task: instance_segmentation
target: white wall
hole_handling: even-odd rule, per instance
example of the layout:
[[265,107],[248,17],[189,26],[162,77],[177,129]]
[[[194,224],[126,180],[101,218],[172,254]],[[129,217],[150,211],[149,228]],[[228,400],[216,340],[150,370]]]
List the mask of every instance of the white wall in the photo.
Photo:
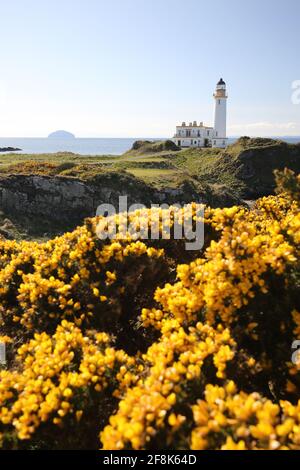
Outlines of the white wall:
[[[204,138],[212,137],[213,135],[213,128],[209,128],[209,129],[202,127],[204,128],[182,127],[177,127],[176,130],[176,136],[184,137],[191,138],[189,137]],[[190,137],[189,136],[187,137],[187,131],[190,131]],[[201,135],[198,135],[198,131],[199,133]]]
[[[172,140],[174,141],[176,145],[179,145],[179,140],[180,142],[180,146],[183,147],[204,147],[205,145],[205,139],[207,138],[173,138]],[[209,141],[211,142],[211,140],[209,137]]]
[[215,148],[226,148],[227,146],[228,139],[226,138],[213,138],[212,141],[212,147]]
[[215,119],[214,132],[214,136],[220,138],[226,137],[226,130],[227,108],[227,98],[215,98]]

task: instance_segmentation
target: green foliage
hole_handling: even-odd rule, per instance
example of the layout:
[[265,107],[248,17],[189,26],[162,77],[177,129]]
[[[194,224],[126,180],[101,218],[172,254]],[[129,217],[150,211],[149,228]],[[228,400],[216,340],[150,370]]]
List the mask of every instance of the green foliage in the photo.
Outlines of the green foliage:
[[299,203],[300,201],[300,178],[298,174],[298,176],[292,171],[286,168],[283,172],[276,170],[275,172],[276,186],[276,193],[280,194],[281,193],[287,193],[289,197]]
[[172,141],[157,142],[143,141],[137,141],[132,149],[120,156],[85,156],[67,153],[48,154],[42,155],[19,155],[13,154],[0,156],[0,175],[14,173],[56,175],[89,179],[107,172],[114,172],[126,171],[152,185],[158,188],[169,187],[178,187],[178,182],[183,178],[191,178],[203,185],[216,185],[220,187],[225,186],[235,193],[237,197],[247,199],[255,199],[261,196],[273,193],[275,187],[274,170],[288,167],[297,173],[300,171],[300,145],[292,145],[278,140],[243,137],[226,149],[198,148],[178,149]]

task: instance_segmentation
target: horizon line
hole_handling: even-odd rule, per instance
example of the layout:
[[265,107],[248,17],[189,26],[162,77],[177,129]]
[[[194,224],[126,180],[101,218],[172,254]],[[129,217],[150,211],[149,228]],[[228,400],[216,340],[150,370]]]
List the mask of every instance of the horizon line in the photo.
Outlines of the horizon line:
[[[74,138],[58,139],[57,140],[64,140],[85,139],[157,139],[172,140],[172,137],[160,136],[124,136],[120,137],[108,136],[76,136],[75,134]],[[300,138],[300,134],[291,135],[287,134],[279,135],[280,134],[272,135],[263,135],[265,136],[257,135],[251,135],[244,133],[246,134],[234,135],[230,135],[226,137],[230,139],[233,138],[249,137],[252,138]],[[0,136],[0,139],[44,139],[55,140],[48,136]]]

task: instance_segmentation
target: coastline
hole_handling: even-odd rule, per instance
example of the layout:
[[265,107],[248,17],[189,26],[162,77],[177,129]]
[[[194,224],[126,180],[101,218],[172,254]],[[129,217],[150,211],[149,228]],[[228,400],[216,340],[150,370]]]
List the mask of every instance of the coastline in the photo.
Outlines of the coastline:
[[[0,148],[12,147],[22,149],[21,151],[17,151],[18,154],[47,154],[61,152],[68,152],[81,155],[91,155],[95,156],[106,155],[121,155],[130,149],[135,141],[140,140],[154,140],[152,141],[166,140],[166,138],[147,138],[135,137],[133,138],[78,138],[61,140],[44,138],[0,138]],[[275,137],[275,139],[283,140],[289,143],[296,143],[300,142],[300,136],[298,137]],[[229,137],[228,142],[229,145],[235,142],[239,137]]]

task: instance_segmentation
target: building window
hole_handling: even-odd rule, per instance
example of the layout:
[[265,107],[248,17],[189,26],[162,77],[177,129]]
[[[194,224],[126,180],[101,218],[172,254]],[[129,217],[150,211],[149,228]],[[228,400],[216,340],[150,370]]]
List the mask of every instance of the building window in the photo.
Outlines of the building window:
[[210,132],[208,129],[207,132],[208,137]]
[[214,142],[214,145],[216,145],[216,139]]
[[221,104],[221,100],[219,98],[218,102],[219,106]]

